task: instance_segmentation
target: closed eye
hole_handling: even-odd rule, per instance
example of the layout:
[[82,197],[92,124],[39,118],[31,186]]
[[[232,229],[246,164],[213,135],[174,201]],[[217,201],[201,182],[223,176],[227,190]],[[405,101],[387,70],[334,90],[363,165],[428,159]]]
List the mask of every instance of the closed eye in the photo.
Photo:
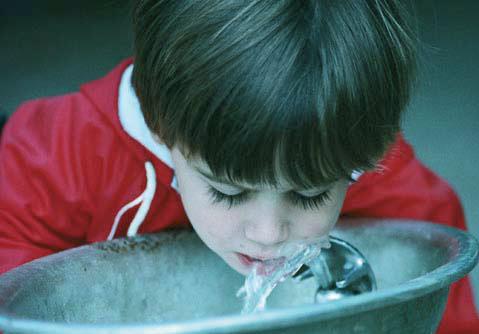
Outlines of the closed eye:
[[[300,194],[296,192],[288,192],[287,195],[289,201],[294,205],[305,210],[317,210],[328,201],[331,199],[330,191],[326,191],[314,196],[305,196]],[[229,209],[234,206],[240,205],[246,202],[251,196],[251,192],[247,191],[243,191],[236,194],[226,194],[211,186],[208,187],[208,192],[211,198],[212,203],[216,204],[223,203],[227,205]]]
[[226,194],[211,186],[208,186],[208,192],[211,197],[213,203],[216,204],[221,203],[225,203],[228,207],[229,210],[231,207],[239,205],[245,202],[248,198],[250,194],[249,192],[245,191],[240,192],[236,194]]
[[305,196],[295,192],[290,192],[288,193],[291,203],[306,210],[317,210],[327,202],[331,200],[331,195],[329,190],[328,190],[314,196]]

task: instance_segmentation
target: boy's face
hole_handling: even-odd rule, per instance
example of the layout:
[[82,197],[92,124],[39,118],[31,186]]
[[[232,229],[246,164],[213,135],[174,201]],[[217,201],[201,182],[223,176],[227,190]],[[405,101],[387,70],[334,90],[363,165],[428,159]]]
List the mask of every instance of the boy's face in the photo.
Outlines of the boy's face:
[[225,260],[232,268],[245,275],[249,273],[255,261],[261,266],[264,261],[278,258],[278,250],[288,242],[310,239],[327,235],[337,221],[349,182],[345,180],[340,180],[331,184],[319,186],[313,189],[293,189],[285,183],[275,188],[263,187],[246,184],[233,184],[225,180],[219,180],[213,175],[205,163],[200,160],[187,160],[176,147],[172,153],[179,190],[185,210],[194,229],[207,246]]

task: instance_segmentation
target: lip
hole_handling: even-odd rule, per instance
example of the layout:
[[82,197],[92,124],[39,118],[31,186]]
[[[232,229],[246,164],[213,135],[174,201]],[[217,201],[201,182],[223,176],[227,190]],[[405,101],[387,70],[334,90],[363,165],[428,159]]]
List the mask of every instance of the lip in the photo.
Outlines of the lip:
[[241,253],[236,253],[240,261],[243,265],[247,267],[251,267],[254,263],[261,267],[259,268],[274,267],[278,265],[282,265],[285,262],[286,258],[284,257],[271,258],[262,256],[254,257]]
[[252,265],[256,262],[260,262],[262,260],[252,257],[251,257],[245,254],[241,253],[237,253],[237,255],[239,259],[242,264],[248,267]]

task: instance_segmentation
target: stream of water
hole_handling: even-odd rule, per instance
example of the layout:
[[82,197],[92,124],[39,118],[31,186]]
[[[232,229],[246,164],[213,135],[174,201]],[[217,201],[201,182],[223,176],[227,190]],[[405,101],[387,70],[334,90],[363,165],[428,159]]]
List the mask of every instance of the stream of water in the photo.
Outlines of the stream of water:
[[302,265],[308,263],[320,254],[322,248],[330,248],[329,235],[320,239],[298,242],[287,245],[280,250],[280,256],[285,257],[284,261],[273,260],[254,263],[251,272],[245,279],[245,284],[237,291],[237,297],[243,298],[244,302],[242,312],[242,314],[254,313],[265,309],[266,305],[266,300],[276,286],[287,278],[293,275],[300,269]]

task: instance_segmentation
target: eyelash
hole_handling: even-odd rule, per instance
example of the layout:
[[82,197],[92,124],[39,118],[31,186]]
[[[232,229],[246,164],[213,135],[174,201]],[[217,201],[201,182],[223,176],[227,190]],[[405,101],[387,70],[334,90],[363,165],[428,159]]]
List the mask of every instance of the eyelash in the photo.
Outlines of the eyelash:
[[225,194],[210,186],[208,190],[209,193],[211,197],[214,204],[222,203],[226,203],[229,209],[234,206],[235,206],[239,205],[243,203],[248,199],[249,195],[250,194],[246,192],[242,192],[238,194],[234,195],[229,195]]
[[[330,191],[326,191],[322,193],[312,197],[306,197],[293,192],[289,193],[289,197],[292,204],[296,206],[301,207],[305,210],[317,210],[328,201],[331,199]],[[235,195],[229,195],[225,194],[210,186],[208,190],[214,204],[219,203],[226,203],[229,209],[234,206],[238,206],[248,200],[250,193],[245,191]]]

